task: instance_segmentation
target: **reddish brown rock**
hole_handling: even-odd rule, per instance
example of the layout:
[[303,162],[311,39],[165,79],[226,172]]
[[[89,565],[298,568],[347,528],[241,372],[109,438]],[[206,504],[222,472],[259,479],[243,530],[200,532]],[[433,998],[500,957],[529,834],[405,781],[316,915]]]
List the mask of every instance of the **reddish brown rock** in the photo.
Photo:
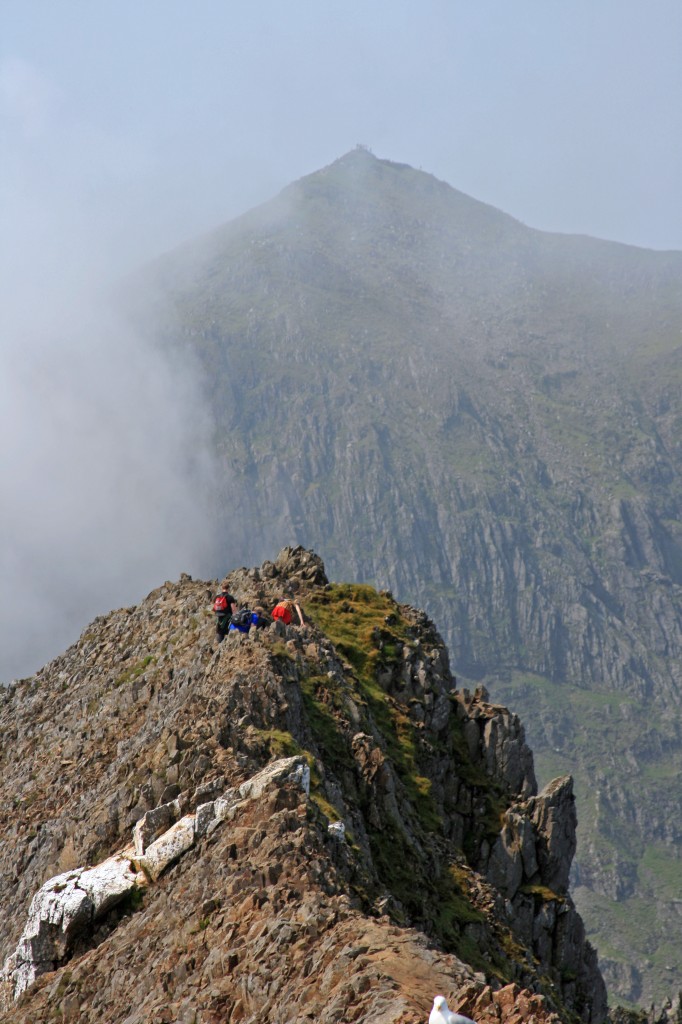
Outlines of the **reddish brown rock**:
[[[58,1016],[85,1024],[213,1024],[214,1021],[425,1023],[435,995],[478,1020],[543,1024],[577,1015],[590,1024],[604,1019],[604,990],[571,898],[548,888],[550,877],[561,882],[570,850],[570,821],[560,808],[533,795],[532,758],[513,714],[489,703],[485,693],[457,693],[445,650],[429,619],[387,597],[368,663],[376,667],[371,689],[363,688],[347,654],[311,623],[215,644],[211,601],[215,583],[165,583],[138,606],[95,619],[70,651],[1,697],[0,950],[3,958],[16,948],[31,899],[64,866],[94,864],[129,845],[135,823],[165,804],[174,804],[173,818],[201,823],[140,899],[115,907],[79,938],[70,937],[57,970],[41,976],[0,1021],[41,1024]],[[312,595],[327,593],[320,559],[295,548],[258,570],[237,570],[227,581],[240,602],[268,606],[289,589],[305,609]],[[264,788],[257,799],[243,799],[238,790],[277,757],[300,755],[310,770],[310,796],[298,785]],[[503,855],[521,862],[521,879],[514,864],[512,892],[493,876],[501,816],[510,823]],[[140,839],[151,846],[160,839],[156,813]],[[330,819],[344,821],[344,839],[326,831]],[[400,636],[382,635],[400,620]]]

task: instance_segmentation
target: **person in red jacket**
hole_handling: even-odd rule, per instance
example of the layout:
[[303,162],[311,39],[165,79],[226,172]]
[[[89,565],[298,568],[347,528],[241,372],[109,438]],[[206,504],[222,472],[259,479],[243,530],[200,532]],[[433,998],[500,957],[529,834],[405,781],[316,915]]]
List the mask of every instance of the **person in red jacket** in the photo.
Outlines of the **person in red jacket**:
[[273,620],[280,620],[285,625],[290,625],[292,621],[292,609],[295,609],[299,620],[299,625],[303,625],[304,622],[301,610],[298,604],[286,599],[279,601],[271,613]]

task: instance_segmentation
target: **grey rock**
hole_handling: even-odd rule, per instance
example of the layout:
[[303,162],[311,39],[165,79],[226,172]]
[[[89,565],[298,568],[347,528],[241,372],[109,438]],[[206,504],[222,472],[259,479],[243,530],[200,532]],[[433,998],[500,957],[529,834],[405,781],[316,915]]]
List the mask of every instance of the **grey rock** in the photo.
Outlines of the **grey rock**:
[[204,836],[208,831],[211,823],[217,818],[215,800],[198,805],[195,814],[195,834],[197,838]]
[[537,787],[534,771],[532,753],[526,744],[524,730],[517,716],[505,709],[500,709],[499,713],[486,722],[483,734],[483,742],[484,754],[488,770],[491,775],[499,774],[505,779],[514,793],[524,797],[536,792]]
[[229,789],[221,796],[214,801],[214,809],[216,820],[221,821],[226,819],[230,809],[236,805],[239,799],[238,791],[234,789]]
[[560,894],[566,893],[568,889],[570,868],[576,848],[576,835],[577,819],[573,789],[573,780],[569,775],[554,780],[547,785],[538,796],[531,798],[528,802],[529,814],[536,827],[539,839],[536,847],[539,872],[542,884]]
[[519,834],[523,820],[519,815],[511,811],[506,811],[505,820],[497,840],[492,849],[488,863],[487,879],[509,898],[513,898],[521,885],[524,875],[524,870],[522,852],[522,842]]

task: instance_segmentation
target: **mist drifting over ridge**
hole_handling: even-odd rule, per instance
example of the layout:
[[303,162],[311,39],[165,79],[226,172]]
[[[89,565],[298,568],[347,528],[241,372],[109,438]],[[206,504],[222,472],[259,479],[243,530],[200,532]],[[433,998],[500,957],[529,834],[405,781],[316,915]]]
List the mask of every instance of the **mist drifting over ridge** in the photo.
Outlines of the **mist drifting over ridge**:
[[[112,293],[117,279],[168,241],[151,228],[162,209],[147,181],[149,153],[134,136],[80,115],[76,98],[33,64],[15,57],[0,61],[0,138],[3,148],[0,189],[3,235],[0,251],[0,407],[2,499],[0,509],[0,682],[32,672],[74,640],[94,615],[136,600],[163,579],[177,577],[181,571],[211,574],[210,553],[215,548],[209,496],[213,483],[210,435],[198,374],[189,355],[162,353],[140,325],[132,326]],[[133,201],[146,193],[149,219],[131,217]]]
[[208,497],[212,482],[207,423],[195,374],[190,362],[170,361],[102,304],[92,304],[82,296],[79,305],[61,319],[13,326],[3,345],[0,426],[4,437],[2,478],[13,483],[5,488],[1,515],[3,544],[0,610],[3,634],[0,674],[2,681],[34,670],[73,640],[93,615],[136,599],[165,577],[176,578],[181,571],[205,572],[210,568],[209,551],[214,547]]
[[214,543],[207,496],[212,484],[208,423],[196,372],[189,357],[163,355],[139,328],[133,329],[104,288],[119,269],[107,248],[107,239],[59,179],[3,174],[2,199],[6,229],[0,262],[1,286],[0,407],[2,502],[0,506],[0,623],[0,681],[32,672],[74,640],[93,615],[136,600],[162,579],[187,571],[206,572]]

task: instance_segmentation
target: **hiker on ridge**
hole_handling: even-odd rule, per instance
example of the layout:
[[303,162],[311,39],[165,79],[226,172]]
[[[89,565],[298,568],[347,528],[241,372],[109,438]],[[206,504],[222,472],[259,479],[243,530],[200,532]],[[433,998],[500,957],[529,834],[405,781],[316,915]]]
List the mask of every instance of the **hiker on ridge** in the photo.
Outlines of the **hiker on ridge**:
[[280,620],[286,626],[290,625],[292,621],[292,609],[295,609],[301,626],[304,624],[303,616],[299,605],[287,599],[283,599],[277,604],[273,610],[272,615],[273,620]]
[[247,608],[242,608],[237,611],[233,612],[229,627],[229,631],[237,631],[243,633],[248,633],[251,628],[263,628],[269,623],[256,611],[252,611]]
[[216,640],[219,645],[225,637],[228,631],[232,614],[237,611],[237,606],[236,599],[230,594],[227,584],[223,584],[219,593],[216,597],[213,604],[213,609],[216,616]]

